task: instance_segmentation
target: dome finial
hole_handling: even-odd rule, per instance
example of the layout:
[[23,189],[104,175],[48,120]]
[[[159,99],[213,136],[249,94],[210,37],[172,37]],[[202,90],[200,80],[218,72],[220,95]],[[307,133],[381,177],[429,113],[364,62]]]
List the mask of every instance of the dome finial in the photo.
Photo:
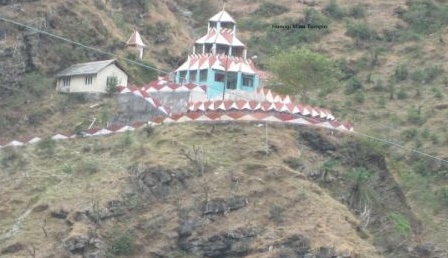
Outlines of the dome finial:
[[224,0],[222,2],[222,9],[224,12],[225,8],[226,1]]

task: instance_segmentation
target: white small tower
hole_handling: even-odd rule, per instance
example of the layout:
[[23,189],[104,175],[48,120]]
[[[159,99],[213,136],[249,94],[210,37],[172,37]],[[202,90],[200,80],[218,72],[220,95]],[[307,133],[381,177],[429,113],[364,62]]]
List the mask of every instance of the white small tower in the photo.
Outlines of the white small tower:
[[141,37],[138,31],[135,29],[128,41],[126,42],[127,46],[136,47],[139,52],[139,59],[141,60],[143,56],[143,51],[146,46],[145,45],[143,42]]

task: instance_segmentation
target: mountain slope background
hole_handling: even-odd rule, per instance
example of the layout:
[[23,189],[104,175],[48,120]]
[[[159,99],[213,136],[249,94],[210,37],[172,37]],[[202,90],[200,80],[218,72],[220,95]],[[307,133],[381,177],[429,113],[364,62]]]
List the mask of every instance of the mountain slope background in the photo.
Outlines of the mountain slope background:
[[[340,120],[351,120],[355,125],[355,130],[382,138],[404,146],[407,150],[388,145],[369,143],[367,150],[374,149],[384,156],[385,165],[378,171],[387,169],[389,178],[402,193],[394,202],[401,203],[409,208],[383,209],[380,230],[369,229],[367,240],[355,234],[357,226],[353,229],[346,228],[353,236],[350,241],[341,237],[334,240],[336,249],[342,252],[349,250],[356,240],[364,248],[354,249],[357,254],[376,253],[390,257],[408,256],[425,257],[417,251],[434,252],[437,248],[446,249],[448,193],[447,185],[448,169],[445,163],[408,151],[415,149],[443,158],[447,150],[448,133],[444,125],[447,112],[446,89],[448,85],[446,43],[448,16],[446,1],[317,1],[227,1],[226,8],[237,21],[239,38],[249,46],[249,56],[257,55],[256,63],[263,69],[268,57],[277,51],[291,46],[306,47],[325,54],[337,63],[343,73],[340,83],[317,91],[311,97],[311,104],[330,108]],[[168,72],[183,62],[195,39],[205,34],[207,19],[221,9],[221,1],[100,1],[7,1],[0,1],[0,15],[114,54],[134,60],[136,53],[123,45],[135,27],[139,30],[148,46],[142,62]],[[73,97],[55,94],[52,77],[56,72],[76,62],[110,58],[106,55],[86,49],[0,21],[0,99],[0,127],[2,140],[25,135],[47,135],[51,132],[90,126],[93,117],[100,124],[105,124],[114,113],[116,103],[112,99],[103,99],[99,108],[89,108],[94,104],[81,97]],[[96,160],[97,166],[79,163],[82,159],[73,160],[67,169],[63,163],[74,149],[58,144],[56,148],[68,149],[67,156],[61,157],[52,170],[47,168],[52,159],[35,155],[32,150],[26,150],[25,154],[2,152],[2,170],[6,176],[3,185],[13,180],[24,180],[17,171],[38,171],[48,173],[59,171],[92,171],[99,179],[107,169],[99,165],[109,161],[101,159]],[[51,208],[44,210],[38,221],[26,218],[42,236],[42,218],[50,215],[49,209],[59,206],[40,198],[39,193],[54,188],[39,180],[35,200],[22,199],[2,211],[7,220],[2,228],[10,229],[16,219],[41,202]],[[15,243],[23,244],[22,256],[32,245],[43,254],[58,245],[61,252],[68,252],[57,239],[65,238],[78,229],[84,233],[96,223],[90,219],[79,227],[59,228],[52,233],[61,232],[42,249],[38,247],[42,241],[38,238],[28,242],[19,237],[0,243],[3,251]],[[276,164],[282,164],[289,156],[300,157],[300,162],[290,160],[297,171],[304,172],[301,163],[317,159],[323,161],[312,171],[305,171],[304,178],[309,180],[327,170],[330,158],[342,161],[342,157],[320,153],[302,156],[294,154],[280,154]],[[281,30],[272,28],[272,24],[288,24],[309,22],[327,24],[329,30],[313,31]],[[155,78],[157,73],[123,61],[135,84],[141,84]],[[345,176],[329,185],[319,184],[315,187],[346,205],[350,200],[337,198],[339,188],[349,191]],[[364,164],[347,163],[345,167],[334,169],[344,174],[357,167],[375,170],[379,159],[375,158]],[[82,199],[90,204],[77,210],[75,201],[64,209],[70,213],[71,209],[83,213],[95,206],[91,196]],[[362,182],[362,178],[367,177],[369,188],[385,189],[371,182],[371,174],[358,170],[353,173]],[[275,250],[284,243],[264,242],[258,247],[252,243],[245,250],[267,249],[272,245]],[[128,167],[136,162],[117,159],[117,173],[128,173]],[[98,145],[128,151],[125,147],[112,145],[119,140],[113,138],[98,141]],[[115,193],[105,193],[106,198],[98,203],[103,208],[109,208],[107,202],[124,193],[116,189]],[[294,237],[287,246],[301,245],[300,238],[288,232],[279,240]],[[166,234],[173,233],[176,225],[160,222]],[[176,139],[186,137],[181,126],[170,135]],[[310,249],[317,250],[320,245],[315,236],[306,236],[312,242]],[[149,146],[150,153],[179,153],[173,150],[164,151]],[[174,160],[163,169],[171,169],[185,166]],[[21,186],[9,190],[9,196],[20,196]],[[322,234],[333,234],[342,230],[323,227]],[[265,215],[272,209],[275,217],[282,209],[267,205]],[[357,216],[364,214],[349,205],[346,211]],[[323,216],[325,209],[310,212],[312,218]],[[227,199],[233,197],[217,190],[215,197]],[[392,233],[392,240],[383,239],[382,229]],[[138,234],[136,245],[147,246],[146,242]],[[219,174],[219,165],[213,164],[211,171]],[[186,208],[200,213],[200,205]],[[242,235],[253,235],[245,225]],[[148,250],[138,249],[134,256],[142,255]],[[156,162],[140,158],[141,162],[160,165]],[[239,164],[232,155],[227,162]],[[237,130],[226,137],[236,137]],[[287,213],[291,216],[299,212],[294,210]],[[48,225],[54,226],[51,218],[47,220]],[[100,236],[101,241],[114,239]],[[275,78],[270,85],[275,91]],[[187,254],[196,253],[185,247]],[[80,180],[89,185],[89,178]],[[287,177],[279,179],[282,186]],[[235,232],[227,228],[221,232]],[[79,191],[78,186],[73,186],[73,191]],[[190,220],[201,220],[201,215]],[[253,217],[261,224],[263,219]],[[259,156],[257,160],[264,160],[265,156]],[[197,234],[205,237],[206,231]],[[201,181],[202,176],[191,181]],[[286,202],[281,206],[294,205]]]

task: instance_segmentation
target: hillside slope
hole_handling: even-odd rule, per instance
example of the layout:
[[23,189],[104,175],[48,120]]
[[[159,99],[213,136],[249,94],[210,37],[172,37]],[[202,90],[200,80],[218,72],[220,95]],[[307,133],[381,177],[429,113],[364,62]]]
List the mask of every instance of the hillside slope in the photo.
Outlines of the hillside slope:
[[[275,51],[293,46],[306,47],[325,54],[337,63],[343,74],[339,84],[312,93],[310,104],[331,109],[340,120],[352,120],[357,131],[388,140],[391,144],[371,142],[357,144],[344,136],[328,146],[326,141],[305,141],[289,128],[269,130],[271,153],[265,156],[263,127],[229,125],[216,131],[207,126],[163,126],[147,139],[144,133],[93,140],[87,139],[71,142],[27,147],[23,153],[21,149],[1,151],[2,199],[0,249],[3,256],[26,257],[35,248],[37,257],[59,257],[105,250],[113,252],[133,242],[136,258],[148,253],[156,257],[200,257],[212,249],[219,254],[258,257],[294,257],[294,253],[324,253],[355,254],[367,257],[419,257],[444,256],[448,229],[448,167],[446,161],[417,154],[413,149],[446,159],[448,135],[445,125],[448,104],[446,100],[448,9],[447,1],[359,1],[292,1],[249,1],[227,0],[226,8],[237,21],[239,38],[249,46],[249,56],[258,55],[257,65],[263,68],[266,61]],[[149,47],[144,56],[143,63],[170,71],[185,60],[193,41],[205,32],[206,20],[221,8],[221,1],[147,0],[132,1],[98,0],[51,1],[47,0],[7,1],[0,1],[0,15],[111,53],[118,57],[135,58],[135,51],[126,48],[124,43],[134,28],[138,28]],[[114,99],[105,99],[95,108],[83,98],[55,94],[52,75],[72,63],[111,57],[0,21],[0,141],[26,135],[48,135],[57,131],[72,131],[78,127],[87,128],[94,118],[97,124],[105,125],[115,109]],[[193,144],[202,148],[211,166],[203,176],[194,175],[196,171],[179,149],[193,151]],[[328,24],[329,29],[317,32],[285,31],[272,28],[272,24],[287,24],[311,21]],[[157,73],[122,61],[134,82],[140,84],[155,78]],[[92,241],[81,251],[70,252],[60,241],[70,236],[80,236]],[[371,209],[366,209],[349,193],[363,186]],[[211,200],[211,209],[223,214],[205,213],[203,201]],[[178,178],[178,173],[186,173],[188,188]],[[137,173],[138,182],[129,182],[130,172]],[[228,212],[228,202],[238,208]],[[276,80],[272,79],[269,86],[275,90]],[[161,175],[155,179],[146,174]]]
[[[3,177],[0,183],[2,202],[7,204],[1,208],[0,257],[28,257],[30,250],[38,257],[72,257],[76,254],[92,257],[123,255],[131,257],[331,257],[338,254],[343,257],[419,257],[419,242],[424,239],[420,223],[411,210],[388,169],[383,156],[364,143],[356,142],[344,135],[332,136],[326,131],[303,127],[291,128],[272,124],[268,129],[268,150],[265,145],[266,129],[255,124],[237,124],[197,125],[191,124],[167,125],[148,130],[96,139],[72,140],[55,144],[48,143],[1,152]],[[372,177],[362,185],[365,191],[358,196],[353,190],[358,183],[349,178],[355,168],[368,167]],[[350,198],[361,198],[367,191],[378,199],[366,205],[370,215],[358,218],[354,215],[361,206],[350,202]],[[389,214],[399,214],[411,229],[404,235]],[[331,158],[338,162],[323,179],[324,163]]]

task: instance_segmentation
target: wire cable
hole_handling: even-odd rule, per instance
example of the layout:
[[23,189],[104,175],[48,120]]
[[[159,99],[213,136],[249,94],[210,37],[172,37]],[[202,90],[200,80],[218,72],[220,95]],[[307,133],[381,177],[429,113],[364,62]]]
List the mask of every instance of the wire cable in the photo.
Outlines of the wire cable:
[[414,149],[408,148],[403,145],[393,142],[389,140],[376,137],[365,134],[360,132],[354,131],[352,133],[374,140],[397,147],[406,151],[412,152],[437,160],[448,164],[448,160],[425,153],[416,149]]
[[49,36],[77,46],[91,50],[102,54],[110,56],[119,58],[128,62],[162,73],[170,73],[168,72],[160,69],[156,67],[150,66],[140,62],[127,58],[118,56],[115,54],[96,48],[77,42],[58,35],[39,29],[28,25],[11,20],[0,16],[0,20],[13,24],[17,26],[23,27],[35,32]]

